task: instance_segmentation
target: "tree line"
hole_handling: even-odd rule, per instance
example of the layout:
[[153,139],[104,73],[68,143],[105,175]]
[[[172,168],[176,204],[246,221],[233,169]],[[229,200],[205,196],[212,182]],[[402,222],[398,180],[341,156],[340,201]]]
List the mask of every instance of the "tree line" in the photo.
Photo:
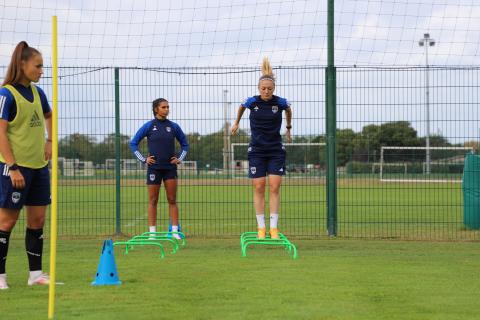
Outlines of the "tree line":
[[[339,166],[343,166],[352,161],[361,162],[378,162],[380,157],[380,150],[382,146],[412,146],[425,147],[425,137],[420,137],[408,121],[398,121],[380,124],[371,124],[364,126],[359,133],[351,129],[337,129],[337,161]],[[59,139],[59,153],[60,157],[79,159],[83,161],[91,161],[95,164],[104,164],[106,159],[115,159],[115,133],[108,134],[103,137],[78,133],[74,133]],[[229,136],[226,142],[223,129],[212,134],[202,135],[195,133],[186,134],[190,145],[190,149],[187,159],[197,161],[197,167],[223,168],[224,146],[231,143],[248,142],[249,138],[248,134],[241,130],[236,136]],[[324,166],[326,157],[326,147],[304,146],[302,147],[287,147],[287,162],[291,164],[312,164]],[[129,148],[130,137],[121,133],[119,137],[120,143],[120,159],[135,159]],[[326,143],[325,135],[303,136],[293,135],[293,143]],[[452,144],[442,135],[436,134],[430,136],[430,146],[462,146]],[[385,161],[394,156],[399,160],[408,157],[408,161],[412,161],[411,151],[401,150],[391,154],[385,154]],[[246,147],[238,146],[235,149],[235,160],[246,160],[247,156]],[[463,144],[478,149],[478,141],[470,141]],[[422,150],[415,153],[414,157],[421,159],[425,157],[425,152]],[[140,149],[143,154],[147,154],[145,139],[140,145]],[[432,159],[445,156],[434,152]],[[227,147],[226,152],[231,154],[232,150]]]

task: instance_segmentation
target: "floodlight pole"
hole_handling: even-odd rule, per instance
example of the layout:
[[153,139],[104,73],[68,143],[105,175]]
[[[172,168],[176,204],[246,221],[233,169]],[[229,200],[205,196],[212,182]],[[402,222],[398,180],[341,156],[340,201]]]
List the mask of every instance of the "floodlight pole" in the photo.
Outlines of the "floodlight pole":
[[429,90],[429,75],[428,52],[428,48],[435,45],[435,40],[430,38],[429,33],[425,33],[423,38],[419,40],[419,46],[424,46],[425,48],[426,67],[425,70],[425,93],[426,115],[426,174],[431,174],[431,164],[430,141],[430,125]]

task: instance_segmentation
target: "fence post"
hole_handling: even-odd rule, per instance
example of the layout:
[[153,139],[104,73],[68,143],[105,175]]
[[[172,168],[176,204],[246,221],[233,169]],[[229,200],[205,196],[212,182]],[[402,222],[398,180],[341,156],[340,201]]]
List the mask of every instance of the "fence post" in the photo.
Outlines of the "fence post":
[[327,16],[328,34],[328,65],[326,69],[326,120],[327,164],[327,228],[329,236],[337,236],[337,185],[336,142],[336,69],[334,65],[334,0],[328,0],[328,12]]
[[121,152],[120,139],[120,99],[119,68],[115,67],[114,71],[115,75],[115,177],[116,195],[115,199],[116,205],[115,211],[116,215],[116,227],[115,232],[117,235],[121,234],[121,184],[120,177],[121,179],[120,164],[120,156]]

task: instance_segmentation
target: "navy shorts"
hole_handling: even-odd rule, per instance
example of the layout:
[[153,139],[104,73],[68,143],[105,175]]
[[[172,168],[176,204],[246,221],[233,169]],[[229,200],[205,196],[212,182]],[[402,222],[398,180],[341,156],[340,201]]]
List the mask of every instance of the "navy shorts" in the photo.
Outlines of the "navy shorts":
[[177,167],[175,166],[174,168],[170,169],[155,169],[148,166],[147,171],[147,180],[146,184],[149,185],[160,185],[162,181],[168,180],[171,179],[176,179],[177,177]]
[[25,180],[25,188],[21,189],[13,188],[8,168],[4,163],[0,163],[0,172],[2,172],[0,187],[0,207],[2,208],[20,210],[24,205],[29,206],[45,206],[51,204],[50,189],[50,176],[48,166],[38,169],[33,169],[19,166],[19,169]]
[[272,175],[278,175],[283,176],[285,173],[285,164],[286,156],[285,152],[273,155],[248,155],[249,167],[249,178],[258,178],[267,176],[267,174]]

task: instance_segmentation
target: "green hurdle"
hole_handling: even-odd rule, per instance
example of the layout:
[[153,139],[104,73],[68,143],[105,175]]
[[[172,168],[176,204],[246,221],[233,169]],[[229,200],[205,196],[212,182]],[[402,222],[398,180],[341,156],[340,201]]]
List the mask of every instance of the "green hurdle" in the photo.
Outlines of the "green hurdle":
[[[177,245],[177,250],[179,245],[183,247],[187,246],[186,245],[185,235],[181,232],[167,231],[163,232],[145,232],[140,235],[141,236],[146,236],[153,237],[158,240],[163,241],[174,241]],[[178,234],[182,238],[180,244],[178,239],[172,236],[174,234]]]
[[[145,232],[141,234],[134,236],[130,239],[126,241],[119,241],[114,243],[114,246],[121,245],[125,245],[125,254],[128,254],[129,250],[133,249],[134,247],[139,245],[144,246],[155,246],[159,248],[161,254],[161,258],[165,258],[165,249],[163,243],[167,243],[171,244],[172,248],[171,253],[176,253],[180,247],[185,247],[186,245],[185,235],[181,232]],[[182,240],[180,241],[171,235],[173,234],[177,234],[181,236]]]
[[125,245],[125,254],[129,254],[129,248],[133,248],[135,244],[136,245],[144,245],[155,246],[159,247],[161,254],[161,258],[164,258],[165,254],[164,246],[160,243],[155,241],[156,240],[135,240],[131,239],[127,241],[118,241],[113,244],[115,246],[121,245]]
[[244,232],[240,237],[240,244],[243,258],[247,256],[247,250],[249,246],[254,245],[280,246],[285,248],[285,250],[289,252],[293,259],[297,259],[297,251],[296,247],[293,243],[289,241],[287,237],[281,233],[279,233],[279,239],[271,239],[268,234],[265,239],[257,239],[257,232]]

